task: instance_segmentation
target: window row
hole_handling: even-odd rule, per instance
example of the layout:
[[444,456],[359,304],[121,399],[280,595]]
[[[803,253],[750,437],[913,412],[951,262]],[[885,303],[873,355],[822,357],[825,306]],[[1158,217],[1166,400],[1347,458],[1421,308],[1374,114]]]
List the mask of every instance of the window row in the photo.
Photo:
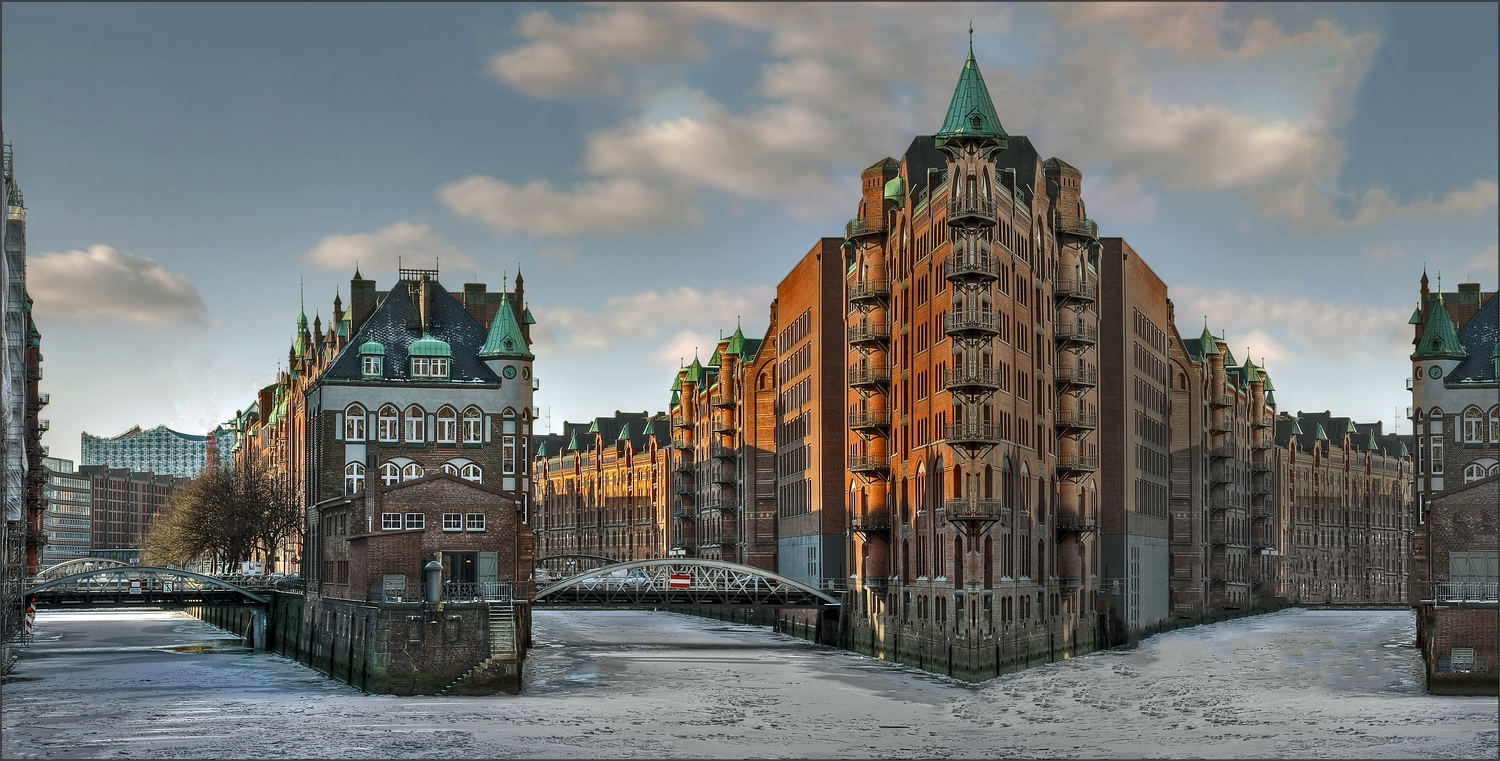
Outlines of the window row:
[[[443,513],[442,518],[442,530],[449,532],[465,531],[474,532],[486,532],[486,513]],[[426,515],[422,513],[404,513],[388,512],[382,514],[382,531],[426,530]]]
[[[1470,405],[1459,415],[1454,415],[1454,428],[1452,432],[1454,440],[1463,443],[1500,443],[1500,407],[1492,408],[1488,414],[1475,405]],[[1417,410],[1415,416],[1419,434],[1423,430],[1420,426],[1424,418],[1431,421],[1429,433],[1443,435],[1443,421],[1445,416],[1442,408],[1434,407],[1426,417],[1421,410]]]
[[[484,439],[484,414],[477,406],[469,406],[461,414],[451,406],[440,407],[434,418],[434,430],[428,431],[428,415],[420,405],[411,405],[402,413],[395,405],[385,404],[374,417],[375,440],[382,443],[426,443],[430,441],[440,443],[457,443],[461,434],[463,443],[482,443]],[[352,443],[368,441],[367,423],[370,417],[360,404],[352,404],[344,411],[343,440]],[[516,415],[515,410],[507,408],[503,414],[508,428],[513,428]]]
[[[389,461],[381,464],[379,471],[382,484],[388,486],[423,477],[428,474],[426,468],[419,463],[413,462],[400,463]],[[475,463],[463,461],[449,461],[441,465],[442,472],[476,483],[483,483],[483,469]],[[364,489],[365,465],[359,462],[349,462],[345,469],[345,494],[354,494]]]

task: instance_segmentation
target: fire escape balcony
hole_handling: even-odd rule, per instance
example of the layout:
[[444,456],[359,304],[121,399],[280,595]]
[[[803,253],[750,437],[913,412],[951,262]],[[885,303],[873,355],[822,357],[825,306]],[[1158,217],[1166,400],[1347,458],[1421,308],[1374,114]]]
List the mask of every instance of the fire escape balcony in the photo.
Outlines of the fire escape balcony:
[[736,399],[732,388],[721,388],[713,390],[710,394],[710,401],[712,407],[719,408],[733,408],[736,404]]
[[1252,497],[1263,497],[1268,496],[1272,493],[1272,489],[1267,479],[1261,479],[1253,481],[1250,491]]
[[704,548],[724,546],[731,546],[737,543],[734,530],[718,530],[714,531],[706,532],[696,545],[700,548]]
[[1065,365],[1059,365],[1055,372],[1055,381],[1059,387],[1068,388],[1092,388],[1097,387],[1097,369],[1092,367],[1084,367]]
[[715,444],[710,447],[710,457],[718,459],[734,459],[737,455],[737,450],[734,448]]
[[693,445],[690,436],[680,435],[674,435],[672,438],[672,447],[681,450],[693,450]]
[[1251,539],[1251,547],[1253,551],[1260,552],[1275,549],[1275,544],[1272,538],[1264,536],[1256,536]]
[[37,419],[31,427],[43,432],[50,430],[50,420],[46,419]]
[[850,416],[848,426],[851,431],[871,431],[887,429],[890,424],[890,413],[886,411],[864,411],[854,413]]
[[884,220],[870,222],[860,218],[856,218],[849,221],[846,225],[846,239],[852,240],[880,234],[885,231]]
[[863,514],[857,513],[851,513],[851,530],[856,533],[866,534],[879,533],[889,533],[891,526],[889,511],[883,508],[877,508]]
[[737,429],[732,417],[727,416],[716,417],[711,426],[713,432],[720,434],[733,434]]
[[882,344],[889,341],[891,331],[888,323],[866,323],[848,327],[848,343],[852,346]]
[[1225,413],[1224,414],[1212,415],[1209,428],[1211,433],[1215,434],[1226,433],[1232,433],[1234,429],[1232,415]]
[[1000,334],[1000,314],[987,310],[966,310],[947,313],[944,317],[944,330],[947,335],[964,338],[980,339]]
[[694,551],[698,548],[696,544],[690,537],[676,536],[672,542],[672,549],[683,551]]
[[1253,461],[1251,467],[1253,473],[1269,473],[1272,469],[1268,457],[1262,457]]
[[1236,447],[1231,444],[1226,444],[1211,448],[1209,452],[1211,458],[1219,459],[1236,458]]
[[1094,284],[1077,278],[1060,278],[1054,285],[1053,292],[1055,300],[1068,302],[1093,303],[1096,299],[1096,288]]
[[1235,393],[1217,392],[1210,395],[1210,407],[1234,407],[1237,401]]
[[890,368],[883,366],[872,366],[868,367],[854,367],[849,369],[848,378],[850,388],[867,388],[882,387],[890,383]]
[[727,469],[720,469],[714,471],[711,477],[711,481],[716,484],[722,485],[735,486],[738,484],[738,476],[735,471]]
[[848,294],[849,301],[853,303],[882,300],[889,298],[891,289],[890,281],[882,278],[867,278],[850,283]]
[[965,256],[960,254],[954,254],[945,259],[944,270],[946,279],[950,281],[969,282],[987,282],[999,280],[1000,262],[997,257],[986,255]]
[[678,484],[674,486],[673,493],[679,496],[693,497],[696,493],[695,489],[692,485],[684,484]]
[[1215,496],[1210,496],[1208,500],[1208,506],[1211,511],[1224,511],[1234,509],[1235,505],[1231,505],[1226,495],[1219,495]]
[[1273,515],[1273,511],[1271,506],[1266,504],[1255,505],[1253,504],[1250,509],[1250,515],[1252,519],[1270,519]]
[[1098,471],[1098,455],[1084,454],[1059,454],[1057,460],[1057,473],[1063,477],[1077,477]]
[[695,472],[695,467],[693,463],[680,458],[674,469],[676,473],[692,476]]
[[1094,533],[1098,531],[1097,521],[1095,516],[1059,514],[1056,524],[1056,533],[1060,536],[1071,534],[1081,534]]
[[1226,467],[1210,467],[1209,482],[1211,486],[1227,485],[1234,482],[1234,475],[1230,469]]
[[673,421],[673,429],[691,429],[693,426],[693,422],[684,417]]
[[997,500],[986,500],[950,499],[943,502],[944,512],[948,521],[999,521],[1003,519],[1003,504]]
[[950,197],[948,205],[948,225],[959,227],[992,226],[996,223],[996,205],[993,199],[983,197],[976,193],[972,194],[965,193]]
[[1093,345],[1097,343],[1097,327],[1081,324],[1071,321],[1054,323],[1054,336],[1057,342],[1061,344]]
[[38,409],[49,404],[50,402],[50,393],[39,393],[30,398],[29,402],[33,409]]
[[847,469],[852,473],[871,474],[885,473],[888,469],[888,458],[884,456],[878,456],[866,454],[852,454],[848,456]]
[[950,446],[982,446],[997,445],[1003,441],[1000,426],[992,424],[966,422],[943,426],[943,438]]
[[958,393],[979,394],[997,391],[1001,386],[999,373],[993,368],[987,367],[970,367],[960,366],[946,370],[943,378],[945,390]]
[[1273,420],[1270,415],[1253,415],[1250,420],[1251,427],[1254,429],[1271,429]]
[[673,510],[673,517],[680,520],[691,521],[695,520],[697,511],[696,508],[679,506]]
[[1056,427],[1061,432],[1076,432],[1081,433],[1098,429],[1097,413],[1084,411],[1070,411],[1068,412],[1057,412],[1056,417]]
[[1094,220],[1087,218],[1079,218],[1077,219],[1064,219],[1058,226],[1058,231],[1066,234],[1077,235],[1091,240],[1098,239],[1098,225]]

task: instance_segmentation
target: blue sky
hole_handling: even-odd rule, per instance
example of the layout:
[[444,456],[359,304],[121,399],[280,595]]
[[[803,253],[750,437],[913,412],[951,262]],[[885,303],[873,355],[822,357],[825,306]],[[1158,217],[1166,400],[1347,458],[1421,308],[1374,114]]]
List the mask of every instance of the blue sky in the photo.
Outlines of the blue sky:
[[76,457],[80,431],[110,436],[138,423],[201,433],[248,404],[285,358],[305,282],[308,314],[328,314],[336,287],[346,293],[355,258],[386,289],[398,255],[419,263],[438,258],[450,290],[475,276],[495,286],[522,266],[537,324],[539,403],[553,422],[664,406],[673,368],[741,319],[748,334],[763,331],[774,286],[819,236],[838,235],[857,202],[857,172],[936,128],[962,63],[971,18],[977,56],[1006,129],[1085,170],[1084,197],[1103,234],[1125,237],[1169,285],[1184,334],[1209,326],[1271,369],[1282,410],[1325,410],[1388,422],[1405,406],[1409,316],[1423,264],[1451,290],[1463,279],[1496,287],[1498,67],[1495,4],[1220,4],[879,6],[434,4],[8,4],[2,6],[0,105],[28,206],[29,277],[43,339],[53,455]]

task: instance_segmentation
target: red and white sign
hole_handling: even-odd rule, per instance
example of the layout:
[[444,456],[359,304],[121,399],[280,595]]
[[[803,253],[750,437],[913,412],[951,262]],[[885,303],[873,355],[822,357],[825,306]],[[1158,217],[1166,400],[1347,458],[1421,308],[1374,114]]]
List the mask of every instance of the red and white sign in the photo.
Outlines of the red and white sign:
[[162,591],[165,593],[172,593],[174,590],[174,584],[173,580],[169,579],[162,580]]
[[36,611],[34,602],[28,604],[25,616],[25,635],[29,637],[33,634]]
[[685,573],[673,573],[669,575],[669,589],[686,589],[691,588],[692,583],[691,576]]
[[133,580],[130,581],[130,585],[129,594],[142,594],[142,584],[141,580]]

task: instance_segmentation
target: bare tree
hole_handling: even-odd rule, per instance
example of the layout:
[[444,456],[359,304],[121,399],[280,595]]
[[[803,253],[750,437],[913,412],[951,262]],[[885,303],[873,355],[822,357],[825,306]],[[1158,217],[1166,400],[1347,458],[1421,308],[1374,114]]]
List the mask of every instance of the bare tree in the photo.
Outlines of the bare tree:
[[283,479],[263,468],[217,468],[206,471],[175,494],[153,526],[146,543],[146,560],[154,564],[182,564],[209,557],[221,565],[231,566],[260,554],[270,558],[284,542],[298,540],[302,532],[302,516],[293,494]]

